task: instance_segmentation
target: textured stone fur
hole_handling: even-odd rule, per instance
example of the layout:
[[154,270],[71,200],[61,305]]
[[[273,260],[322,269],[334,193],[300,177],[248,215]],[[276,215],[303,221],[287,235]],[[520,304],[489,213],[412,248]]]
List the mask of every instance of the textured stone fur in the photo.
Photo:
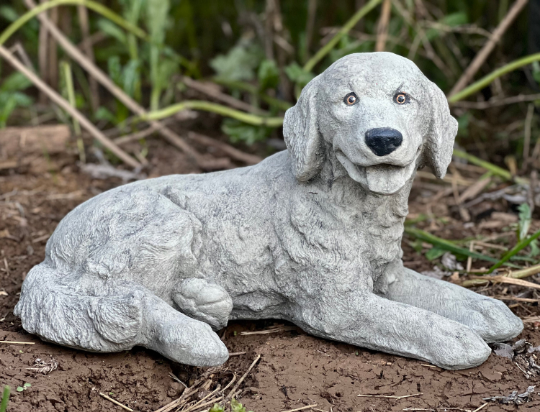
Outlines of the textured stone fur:
[[[426,162],[442,178],[449,163],[457,126],[442,92],[408,60],[386,52],[345,56],[306,86],[296,106],[285,113],[284,133],[289,150],[273,155],[256,166],[203,175],[174,175],[125,185],[102,194],[77,207],[62,220],[48,242],[45,261],[32,269],[25,280],[16,312],[28,332],[60,344],[92,351],[114,352],[140,345],[156,350],[174,361],[200,366],[221,365],[228,357],[227,349],[212,330],[224,327],[229,319],[279,318],[291,321],[316,336],[428,361],[448,369],[470,368],[484,362],[491,352],[485,342],[504,341],[521,332],[523,323],[500,302],[449,283],[425,277],[403,267],[401,241],[408,197],[416,168]],[[374,155],[363,141],[366,130],[387,126],[401,131],[404,141],[398,149],[382,158]],[[397,105],[392,98],[398,92],[406,92],[412,97],[407,105]],[[342,100],[350,92],[357,93],[360,103],[348,107]]]

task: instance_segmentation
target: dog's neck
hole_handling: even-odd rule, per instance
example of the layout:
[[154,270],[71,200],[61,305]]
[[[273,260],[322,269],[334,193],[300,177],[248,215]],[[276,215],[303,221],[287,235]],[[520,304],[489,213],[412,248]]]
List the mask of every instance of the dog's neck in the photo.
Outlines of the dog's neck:
[[373,193],[366,189],[359,183],[353,180],[337,158],[330,145],[326,146],[326,158],[319,175],[311,182],[329,194],[334,196],[345,202],[358,211],[364,211],[369,212],[381,208],[388,208],[387,215],[400,219],[404,219],[408,213],[408,199],[415,173],[404,186],[404,187],[394,194],[390,195],[382,195]]

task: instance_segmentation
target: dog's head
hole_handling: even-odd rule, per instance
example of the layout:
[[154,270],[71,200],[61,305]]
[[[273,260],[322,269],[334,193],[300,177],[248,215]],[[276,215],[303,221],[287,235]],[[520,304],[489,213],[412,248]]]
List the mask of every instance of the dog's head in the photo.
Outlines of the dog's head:
[[429,164],[437,177],[443,178],[451,160],[454,139],[457,132],[457,121],[451,116],[445,95],[437,86],[426,78],[414,63],[407,59],[391,53],[363,53],[349,55],[337,61],[324,72],[312,80],[303,90],[297,104],[286,112],[284,123],[284,137],[292,159],[294,172],[298,180],[307,181],[316,176],[327,158],[326,147],[331,147],[335,155],[350,177],[371,192],[386,195],[393,194],[403,187],[421,162]]

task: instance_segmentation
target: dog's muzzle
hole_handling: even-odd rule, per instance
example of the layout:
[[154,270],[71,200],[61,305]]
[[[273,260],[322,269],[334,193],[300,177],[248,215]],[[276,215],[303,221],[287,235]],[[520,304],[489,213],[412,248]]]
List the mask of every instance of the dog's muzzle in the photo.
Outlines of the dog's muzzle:
[[394,151],[402,144],[403,138],[402,134],[397,130],[385,127],[383,128],[376,128],[368,130],[365,135],[365,141],[367,145],[375,155],[380,156],[388,155]]

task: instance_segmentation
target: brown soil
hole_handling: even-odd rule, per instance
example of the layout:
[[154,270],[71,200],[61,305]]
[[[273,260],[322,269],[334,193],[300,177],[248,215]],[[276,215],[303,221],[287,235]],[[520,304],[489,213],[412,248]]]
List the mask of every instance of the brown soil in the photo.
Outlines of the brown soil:
[[[31,267],[43,259],[46,240],[63,216],[78,204],[102,191],[122,183],[114,180],[94,180],[78,172],[73,156],[54,160],[59,171],[54,173],[5,173],[0,178],[0,287],[7,295],[0,293],[0,340],[34,342],[34,345],[0,344],[0,385],[7,384],[13,389],[8,411],[105,411],[122,409],[100,396],[101,392],[138,411],[154,411],[177,398],[184,388],[168,375],[172,372],[189,386],[204,371],[174,363],[151,351],[140,348],[117,354],[96,354],[68,349],[41,341],[25,332],[12,312],[24,277]],[[249,410],[277,412],[315,404],[318,411],[397,411],[408,410],[474,410],[484,404],[483,398],[500,395],[508,395],[515,390],[522,392],[539,382],[538,376],[527,379],[517,365],[508,359],[494,355],[481,367],[457,372],[445,371],[418,361],[387,355],[312,337],[297,329],[266,335],[241,335],[242,331],[264,330],[273,325],[273,321],[232,322],[222,336],[231,352],[243,352],[212,372],[210,390],[218,384],[226,385],[235,373],[240,377],[259,353],[263,357],[244,381],[240,400]],[[153,152],[151,175],[192,171],[182,158],[166,147],[159,146]],[[415,270],[430,270],[434,266],[410,246],[411,239],[404,240],[406,262]],[[46,375],[27,370],[33,366],[37,357],[46,362],[53,358],[58,364],[58,369]],[[439,236],[461,238],[470,235],[456,218],[457,223],[440,229]],[[529,323],[521,337],[536,346],[540,345],[539,324]],[[520,316],[538,315],[538,306],[525,303],[514,307]],[[517,411],[518,406],[489,403],[482,411]],[[419,190],[412,198],[412,211],[420,213],[424,208]],[[540,411],[540,401],[535,398],[519,407],[526,411]],[[384,396],[416,395],[408,398],[357,397],[361,394]],[[30,387],[19,393],[14,389],[30,382]]]

